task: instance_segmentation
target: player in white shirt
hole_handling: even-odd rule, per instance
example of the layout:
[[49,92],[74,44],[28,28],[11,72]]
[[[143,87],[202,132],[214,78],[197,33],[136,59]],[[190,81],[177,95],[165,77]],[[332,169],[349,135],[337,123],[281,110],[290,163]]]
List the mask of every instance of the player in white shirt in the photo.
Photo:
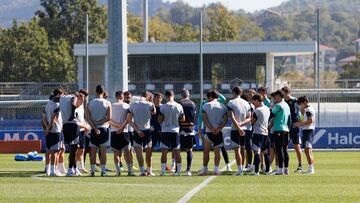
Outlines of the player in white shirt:
[[128,167],[128,176],[134,176],[132,169],[132,165],[130,157],[131,143],[130,138],[128,132],[128,124],[131,118],[131,115],[129,110],[130,106],[124,102],[124,95],[122,91],[117,91],[115,94],[116,102],[112,104],[111,132],[111,147],[114,153],[114,161],[116,169],[116,176],[120,176],[121,174],[120,162],[123,151],[124,153],[124,157]]
[[[133,163],[133,159],[135,151],[133,145],[134,130],[132,126],[129,123],[128,128],[128,133],[130,138],[131,144],[131,150],[130,157],[133,171],[137,171],[138,170]],[[133,95],[131,91],[125,91],[124,94],[124,102],[130,105],[131,101],[132,101],[132,97]],[[122,163],[120,159],[120,166],[122,169]]]
[[76,159],[77,173],[88,173],[90,172],[85,169],[84,160],[84,153],[87,146],[86,145],[86,137],[88,137],[91,129],[90,125],[86,122],[85,117],[85,113],[86,99],[88,95],[88,92],[84,89],[82,89],[78,91],[85,96],[84,102],[75,110],[76,121],[80,129],[79,143],[79,147],[76,154]]
[[300,111],[302,115],[300,119],[301,120],[294,124],[296,127],[300,127],[302,131],[302,146],[305,150],[305,152],[309,166],[307,173],[309,174],[313,174],[315,173],[314,164],[314,159],[312,150],[312,146],[314,137],[315,123],[315,111],[313,107],[309,105],[309,102],[306,96],[301,96],[303,97],[298,98],[297,102],[300,107]]
[[162,152],[161,161],[161,172],[160,176],[164,176],[166,168],[167,162],[167,155],[169,150],[173,152],[177,168],[177,172],[173,175],[177,176],[181,175],[181,169],[182,163],[181,165],[180,144],[180,127],[179,123],[185,120],[184,112],[182,106],[178,103],[174,101],[174,92],[170,90],[165,93],[166,98],[168,102],[160,106],[160,112],[158,120],[162,124],[161,129],[161,136],[160,147]]
[[[254,165],[252,165],[253,154],[252,147],[252,125],[250,120],[245,126],[246,126],[245,133],[245,141],[246,161],[246,167],[244,171],[246,172],[250,172],[253,171],[254,167]],[[253,104],[252,103],[252,97],[256,94],[255,90],[251,89],[247,89],[242,96],[248,103],[250,106],[251,118],[255,108]]]
[[[136,101],[130,104],[130,111],[133,118],[130,124],[134,129],[134,136],[133,145],[135,149],[138,162],[140,168],[140,172],[139,176],[156,176],[152,171],[152,143],[150,130],[151,128],[150,122],[151,118],[151,115],[156,113],[156,110],[152,102],[152,94],[149,92],[144,92],[141,97],[139,101]],[[145,150],[146,156],[147,171],[145,171],[144,165],[143,150]]]
[[97,150],[99,149],[100,156],[101,176],[106,176],[106,148],[110,146],[110,141],[109,136],[110,132],[109,130],[112,110],[111,109],[111,103],[104,98],[104,89],[100,84],[96,88],[96,98],[91,101],[88,106],[88,111],[89,119],[88,123],[90,124],[92,128],[90,138],[90,145],[91,149],[90,154],[91,169],[90,176],[95,176],[96,164],[96,158]]
[[46,167],[47,169],[46,174],[50,176],[63,176],[57,169],[58,157],[61,145],[62,120],[59,105],[59,101],[64,92],[60,87],[54,90],[52,98],[47,104],[44,111],[46,119],[43,123],[44,123],[45,134],[47,151],[49,154],[49,160],[50,164]]
[[242,92],[242,88],[238,87],[234,87],[232,91],[233,99],[229,101],[227,105],[228,109],[228,115],[232,121],[231,134],[231,143],[234,148],[236,163],[237,161],[238,171],[233,175],[242,175],[243,167],[243,158],[245,146],[245,134],[246,136],[245,130],[249,130],[247,125],[251,120],[251,115],[250,106],[248,102],[241,98]]
[[78,124],[76,120],[75,110],[82,104],[85,98],[83,94],[77,92],[69,95],[62,96],[60,99],[60,109],[63,122],[63,127],[64,141],[69,147],[69,166],[67,176],[77,176],[81,175],[76,170],[76,152],[78,148],[79,141],[80,129]]
[[203,163],[203,167],[199,173],[200,177],[208,174],[208,163],[210,158],[209,155],[212,146],[214,149],[214,175],[220,175],[219,167],[220,159],[220,147],[223,146],[223,139],[222,128],[226,125],[227,119],[227,107],[223,104],[219,103],[218,98],[218,91],[212,90],[207,94],[209,102],[203,105],[202,110],[202,116],[206,127],[205,132],[204,140]]
[[260,157],[262,152],[264,156],[266,168],[265,173],[269,174],[270,170],[270,158],[269,154],[270,148],[270,142],[268,134],[269,134],[268,130],[268,126],[270,115],[270,110],[263,102],[265,98],[259,94],[258,95],[254,95],[252,100],[253,104],[256,108],[253,114],[252,120],[253,128],[252,146],[254,154],[254,162],[255,170],[252,175],[258,176],[259,174]]

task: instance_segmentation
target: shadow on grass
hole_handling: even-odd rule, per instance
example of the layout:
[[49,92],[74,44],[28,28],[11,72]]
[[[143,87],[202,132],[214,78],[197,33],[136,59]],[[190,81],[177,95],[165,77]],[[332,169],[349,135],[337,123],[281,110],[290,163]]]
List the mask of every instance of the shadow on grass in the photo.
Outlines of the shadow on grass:
[[5,178],[8,177],[12,178],[13,177],[30,177],[34,175],[37,175],[45,173],[42,171],[0,171],[0,178],[5,177]]

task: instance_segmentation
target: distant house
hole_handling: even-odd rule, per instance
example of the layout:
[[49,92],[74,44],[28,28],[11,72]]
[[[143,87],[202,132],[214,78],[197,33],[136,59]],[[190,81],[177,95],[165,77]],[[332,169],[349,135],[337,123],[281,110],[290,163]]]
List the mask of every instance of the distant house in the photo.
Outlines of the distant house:
[[257,15],[256,19],[256,23],[259,25],[263,23],[264,19],[268,18],[269,17],[275,16],[280,17],[281,15],[281,13],[274,10],[268,9],[267,9],[260,11],[261,12]]
[[357,39],[353,42],[355,42],[356,50],[357,53],[360,53],[360,38]]
[[[343,66],[344,65],[349,64],[357,60],[357,56],[355,55],[351,56],[350,56],[342,59],[338,61],[339,66]],[[360,54],[360,38],[355,40],[354,40],[356,52],[358,54]]]
[[347,57],[342,59],[338,61],[339,66],[341,66],[349,64],[355,61],[356,61],[357,57],[355,56],[349,56],[351,57]]
[[336,56],[337,52],[336,49],[325,45],[320,45],[320,71],[335,71],[336,69]]

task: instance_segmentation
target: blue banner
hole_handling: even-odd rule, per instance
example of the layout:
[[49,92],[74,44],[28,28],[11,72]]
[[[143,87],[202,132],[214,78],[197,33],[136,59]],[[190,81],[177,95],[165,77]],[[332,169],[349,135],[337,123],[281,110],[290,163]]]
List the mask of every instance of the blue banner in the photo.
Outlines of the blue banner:
[[[318,128],[315,130],[315,134],[313,142],[313,148],[318,149],[329,149],[352,148],[360,148],[360,127],[347,127],[341,128],[335,127],[337,128]],[[230,129],[224,129],[223,131],[225,148],[231,149],[230,134]],[[198,136],[196,136],[197,144],[194,149],[200,150],[203,148],[202,141],[199,141]],[[291,148],[291,143],[290,146]]]
[[[328,149],[351,148],[360,148],[360,127],[348,127],[344,128],[316,128],[315,133],[313,144],[313,148],[322,149]],[[0,130],[0,140],[10,141],[13,140],[20,140],[24,141],[29,140],[42,140],[42,151],[45,151],[46,147],[45,142],[45,138],[44,134],[42,130]],[[230,134],[230,128],[226,128],[223,130],[224,138],[224,143],[227,149],[231,149]],[[195,147],[196,150],[201,150],[203,147],[202,139],[201,142],[196,135],[197,143]]]
[[42,146],[42,152],[45,152],[46,148],[46,145],[44,133],[42,130],[0,130],[0,140],[7,141],[18,141],[37,140],[41,140]]

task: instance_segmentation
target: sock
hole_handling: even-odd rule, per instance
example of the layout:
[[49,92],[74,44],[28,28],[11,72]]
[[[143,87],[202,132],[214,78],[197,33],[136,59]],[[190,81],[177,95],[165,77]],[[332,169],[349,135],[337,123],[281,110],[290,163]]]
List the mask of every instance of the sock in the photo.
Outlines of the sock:
[[54,165],[50,165],[50,173],[55,173],[55,166]]
[[149,167],[148,170],[148,172],[152,173],[152,167]]
[[80,169],[81,163],[82,162],[78,161],[76,162],[76,166],[79,170]]
[[255,173],[258,173],[259,171],[260,156],[259,154],[254,154],[254,159],[255,169]]
[[54,165],[54,169],[55,173],[59,173],[58,166],[59,165]]
[[315,168],[314,167],[313,164],[310,164],[309,166],[309,170],[310,168],[311,170]]
[[46,164],[45,170],[46,174],[49,174],[50,172],[50,164],[48,164],[47,166]]
[[207,171],[208,169],[208,167],[207,166],[203,166],[203,170]]
[[74,173],[73,172],[73,169],[72,168],[68,168],[68,169],[67,173],[70,174]]
[[129,171],[127,172],[132,173],[132,164],[130,163],[127,164],[128,170]]
[[106,172],[106,166],[104,165],[100,165],[101,167],[101,172],[104,173]]
[[82,159],[80,165],[81,169],[85,170],[83,169],[85,169],[84,162]]
[[193,155],[192,151],[188,151],[187,154],[187,166],[186,171],[190,171],[191,169],[192,162],[193,156]]
[[217,172],[218,172],[218,166],[214,166],[214,171]]
[[242,172],[243,168],[243,166],[242,165],[238,165],[238,172]]
[[140,168],[140,172],[143,173],[145,172],[144,166],[141,166]]
[[302,167],[302,163],[298,163],[298,167],[301,168]]
[[174,168],[175,166],[175,161],[176,160],[172,159],[172,163],[171,168]]
[[91,164],[91,172],[94,173],[96,169],[96,165],[95,164]]
[[182,165],[183,164],[179,163],[177,165],[177,173],[180,174],[181,174],[181,169]]
[[120,172],[120,164],[119,163],[115,163],[116,171],[119,172]]
[[64,172],[66,171],[64,162],[60,163],[59,162],[58,167],[59,171]]
[[277,164],[276,166],[276,170],[279,170],[279,166]]
[[165,172],[166,168],[166,163],[161,163],[161,171],[162,173]]

